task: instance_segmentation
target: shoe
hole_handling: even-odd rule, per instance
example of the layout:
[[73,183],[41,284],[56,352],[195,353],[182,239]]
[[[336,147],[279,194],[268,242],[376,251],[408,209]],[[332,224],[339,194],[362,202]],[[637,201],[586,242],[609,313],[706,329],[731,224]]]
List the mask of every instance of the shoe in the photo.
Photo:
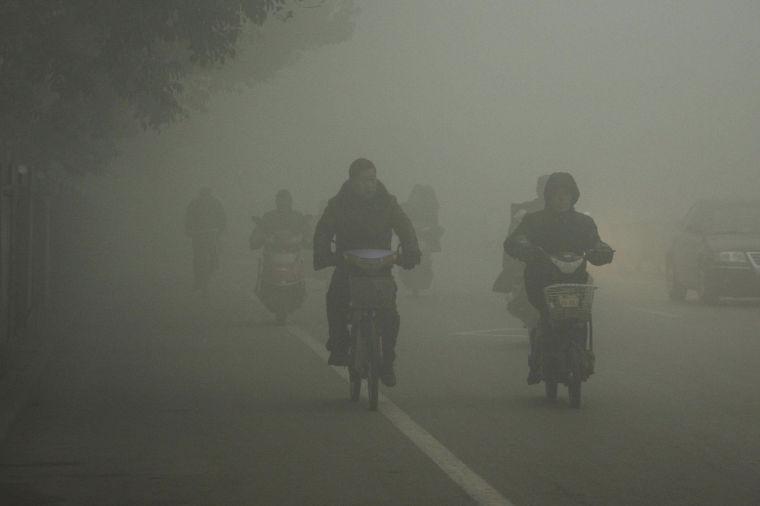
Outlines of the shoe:
[[531,369],[526,380],[528,385],[532,385],[540,383],[542,380],[542,375],[540,371]]
[[383,384],[388,387],[392,387],[396,385],[396,377],[392,363],[384,367],[380,375],[380,379]]
[[345,351],[339,350],[333,350],[330,354],[328,361],[328,365],[335,366],[348,366],[350,363],[350,359],[349,355]]

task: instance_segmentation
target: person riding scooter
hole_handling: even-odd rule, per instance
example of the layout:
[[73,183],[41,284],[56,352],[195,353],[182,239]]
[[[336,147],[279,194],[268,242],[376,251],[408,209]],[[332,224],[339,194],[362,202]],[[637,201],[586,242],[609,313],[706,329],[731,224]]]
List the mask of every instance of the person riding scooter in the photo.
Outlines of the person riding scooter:
[[293,200],[289,191],[280,189],[275,198],[276,209],[267,213],[260,219],[254,218],[257,224],[250,237],[250,246],[251,250],[264,249],[256,289],[256,294],[267,309],[274,313],[278,324],[284,324],[287,315],[301,306],[306,296],[304,268],[301,252],[302,248],[308,245],[309,222],[305,216],[293,209]]
[[[568,252],[586,255],[588,262],[598,266],[610,263],[614,253],[611,247],[600,239],[595,222],[590,216],[576,211],[574,207],[581,195],[573,176],[565,172],[556,172],[548,178],[544,190],[545,206],[542,210],[525,215],[519,226],[508,236],[504,244],[504,251],[511,256],[526,263],[524,274],[525,287],[529,302],[539,311],[543,322],[547,317],[543,289],[551,283],[552,266],[548,256]],[[533,329],[531,333],[531,350],[529,360],[530,372],[528,378],[528,384],[541,382],[540,359],[540,333]],[[584,264],[577,272],[575,278],[566,282],[586,283],[589,277]],[[545,326],[539,323],[539,329]]]
[[209,292],[209,282],[212,275],[217,269],[219,264],[219,238],[226,228],[226,216],[223,205],[213,194],[209,187],[203,187],[196,198],[191,201],[187,208],[185,215],[185,234],[192,239],[193,259],[194,289],[201,291],[203,297],[207,297]]

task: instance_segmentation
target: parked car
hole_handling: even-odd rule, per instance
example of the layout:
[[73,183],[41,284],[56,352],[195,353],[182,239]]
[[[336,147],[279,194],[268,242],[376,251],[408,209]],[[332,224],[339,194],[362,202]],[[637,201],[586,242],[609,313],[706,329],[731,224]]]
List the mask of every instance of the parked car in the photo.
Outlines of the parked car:
[[760,297],[760,201],[698,201],[680,224],[667,255],[666,268],[669,297],[674,300],[684,300],[689,289],[696,290],[701,301],[714,304],[720,296],[737,297]]

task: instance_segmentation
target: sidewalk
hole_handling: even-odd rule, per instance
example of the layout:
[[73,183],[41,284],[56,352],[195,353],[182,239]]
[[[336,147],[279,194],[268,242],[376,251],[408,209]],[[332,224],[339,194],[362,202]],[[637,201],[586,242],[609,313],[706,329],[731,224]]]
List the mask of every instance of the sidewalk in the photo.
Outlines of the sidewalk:
[[0,446],[1,446],[16,418],[28,403],[30,395],[56,348],[61,342],[60,338],[73,328],[79,311],[73,297],[61,297],[56,304],[44,308],[40,308],[30,316],[27,326],[19,335],[13,338],[8,348],[8,369],[0,379]]

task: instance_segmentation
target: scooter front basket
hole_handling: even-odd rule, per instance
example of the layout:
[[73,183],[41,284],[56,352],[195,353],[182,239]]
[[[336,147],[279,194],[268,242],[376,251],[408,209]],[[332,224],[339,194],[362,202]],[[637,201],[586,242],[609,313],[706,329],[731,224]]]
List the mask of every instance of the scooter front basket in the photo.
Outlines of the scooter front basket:
[[544,288],[544,294],[550,318],[555,321],[565,321],[569,320],[584,321],[590,321],[594,294],[597,287],[589,284],[555,284]]

